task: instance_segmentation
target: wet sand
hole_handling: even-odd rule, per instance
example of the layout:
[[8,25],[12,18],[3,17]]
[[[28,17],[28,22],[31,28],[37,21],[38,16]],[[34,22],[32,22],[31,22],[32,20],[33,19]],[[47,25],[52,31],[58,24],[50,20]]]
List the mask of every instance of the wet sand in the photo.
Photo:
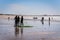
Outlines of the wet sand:
[[[48,22],[45,22],[44,25],[39,21],[32,21],[34,20],[28,21],[30,20],[26,21],[25,19],[24,24],[27,25],[32,25],[34,27],[27,28],[23,28],[15,27],[14,24],[14,20],[2,19],[0,19],[0,40],[60,40],[60,26],[59,28],[60,24],[59,22],[54,22],[52,23],[51,21],[50,26],[49,26]],[[21,34],[21,29],[23,32]]]

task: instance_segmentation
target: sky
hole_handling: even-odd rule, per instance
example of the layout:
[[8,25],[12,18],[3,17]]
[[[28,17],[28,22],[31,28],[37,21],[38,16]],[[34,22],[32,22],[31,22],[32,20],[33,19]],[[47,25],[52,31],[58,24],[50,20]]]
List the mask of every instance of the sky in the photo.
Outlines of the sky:
[[0,0],[0,14],[13,14],[26,15],[60,15],[60,0]]

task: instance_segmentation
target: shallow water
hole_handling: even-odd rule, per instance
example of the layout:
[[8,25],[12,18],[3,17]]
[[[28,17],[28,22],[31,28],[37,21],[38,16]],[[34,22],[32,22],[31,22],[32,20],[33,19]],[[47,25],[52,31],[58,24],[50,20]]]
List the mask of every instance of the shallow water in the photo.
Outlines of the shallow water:
[[2,19],[0,19],[0,40],[60,40],[60,22],[50,21],[52,22],[46,21],[45,21],[42,23],[41,21],[35,20],[24,20],[24,25],[29,25],[34,27],[25,27],[21,28],[17,27],[14,27],[14,20]]

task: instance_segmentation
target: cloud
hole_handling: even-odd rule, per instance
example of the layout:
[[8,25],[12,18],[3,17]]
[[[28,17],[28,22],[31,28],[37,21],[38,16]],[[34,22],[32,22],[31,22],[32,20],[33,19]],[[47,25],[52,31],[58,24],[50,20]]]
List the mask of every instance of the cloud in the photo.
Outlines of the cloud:
[[33,5],[28,5],[16,4],[11,4],[9,5],[8,5],[6,10],[4,10],[4,13],[9,14],[14,14],[27,15],[37,15],[46,14],[50,15],[48,14],[56,14],[57,13],[56,10],[52,9],[54,8],[48,5],[44,4],[37,5],[36,3],[36,5],[32,4]]

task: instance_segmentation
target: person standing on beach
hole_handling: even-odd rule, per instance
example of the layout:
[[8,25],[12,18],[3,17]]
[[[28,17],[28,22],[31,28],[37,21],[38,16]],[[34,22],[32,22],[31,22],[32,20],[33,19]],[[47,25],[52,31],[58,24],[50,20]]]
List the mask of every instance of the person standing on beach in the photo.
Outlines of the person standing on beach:
[[44,18],[43,16],[41,20],[42,24],[44,24]]
[[50,20],[51,20],[49,16],[49,27],[50,25]]
[[21,16],[21,22],[23,25],[23,16]]
[[20,18],[18,15],[17,20],[18,25],[19,24]]
[[42,17],[41,21],[44,21],[44,17]]
[[49,16],[49,20],[50,22],[50,18]]
[[16,26],[18,22],[17,21],[17,14],[14,19],[15,20],[15,24]]

